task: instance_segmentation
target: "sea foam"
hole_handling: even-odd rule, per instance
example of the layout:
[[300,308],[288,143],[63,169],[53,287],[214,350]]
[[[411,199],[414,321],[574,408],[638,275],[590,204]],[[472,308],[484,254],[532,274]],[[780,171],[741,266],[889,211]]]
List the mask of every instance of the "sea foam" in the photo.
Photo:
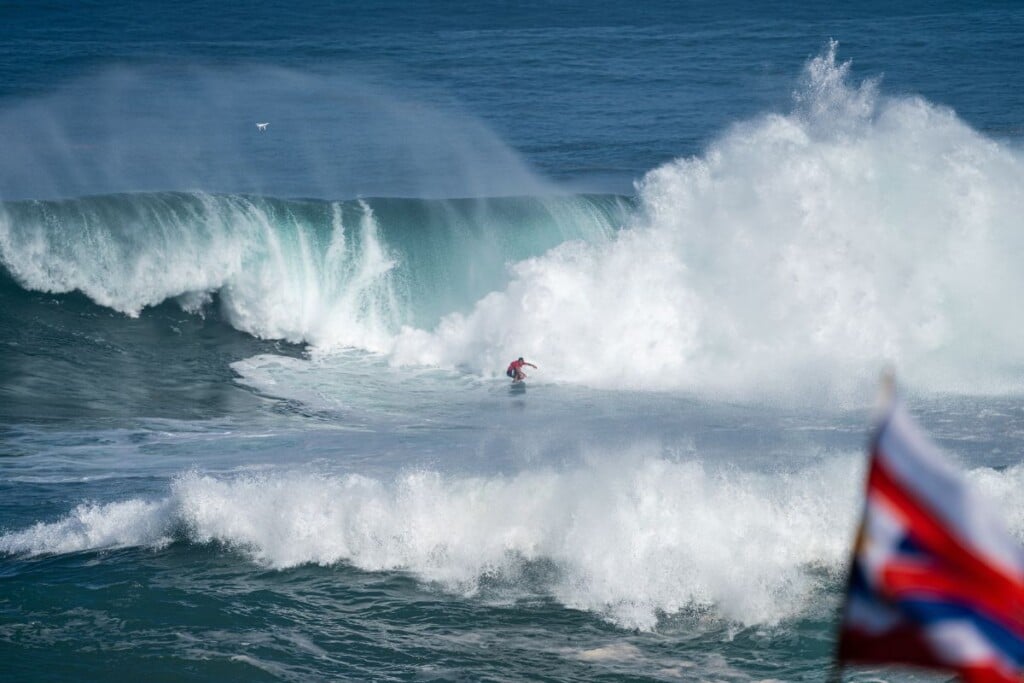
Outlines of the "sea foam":
[[1018,218],[1024,214],[1024,196],[1018,191],[1024,160],[1020,152],[973,131],[950,110],[914,97],[883,98],[875,81],[852,85],[848,65],[836,61],[835,45],[808,64],[791,113],[767,115],[729,128],[700,156],[681,159],[651,171],[637,185],[641,205],[634,222],[609,244],[567,243],[542,256],[515,264],[510,286],[481,299],[470,314],[453,313],[432,330],[405,328],[396,339],[393,362],[437,364],[495,374],[512,351],[537,360],[548,378],[603,387],[687,389],[706,394],[833,397],[862,396],[882,365],[894,365],[908,382],[923,390],[982,393],[1013,388],[1023,360],[1020,316],[1006,315],[1004,303],[1024,296],[1024,275],[1017,265],[1024,241]]

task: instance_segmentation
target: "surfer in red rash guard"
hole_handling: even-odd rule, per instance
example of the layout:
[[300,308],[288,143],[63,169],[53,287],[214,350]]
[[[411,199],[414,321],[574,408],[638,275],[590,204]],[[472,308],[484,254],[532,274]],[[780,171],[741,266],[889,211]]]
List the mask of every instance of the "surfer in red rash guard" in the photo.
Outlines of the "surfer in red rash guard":
[[506,372],[508,377],[512,378],[513,383],[522,381],[526,376],[522,369],[524,365],[537,369],[537,366],[524,360],[522,356],[517,359],[511,362]]

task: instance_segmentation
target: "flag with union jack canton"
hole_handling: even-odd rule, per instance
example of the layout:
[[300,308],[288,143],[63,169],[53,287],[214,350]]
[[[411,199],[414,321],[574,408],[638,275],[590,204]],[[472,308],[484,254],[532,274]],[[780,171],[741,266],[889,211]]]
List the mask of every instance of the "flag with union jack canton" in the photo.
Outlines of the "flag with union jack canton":
[[836,658],[840,667],[845,663],[898,663],[956,671],[966,682],[1024,682],[1024,552],[990,507],[977,496],[912,419],[898,399],[890,398],[871,446],[864,510],[855,545]]

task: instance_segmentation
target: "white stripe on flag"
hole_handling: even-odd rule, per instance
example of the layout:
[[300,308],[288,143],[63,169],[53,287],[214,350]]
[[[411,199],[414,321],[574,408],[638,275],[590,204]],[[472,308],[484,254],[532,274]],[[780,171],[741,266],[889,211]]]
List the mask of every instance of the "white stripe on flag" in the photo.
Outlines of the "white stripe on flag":
[[904,488],[927,505],[962,544],[1019,581],[1024,581],[1024,551],[1008,533],[999,519],[984,501],[975,495],[963,482],[959,474],[944,458],[938,449],[913,422],[900,401],[896,401],[892,408],[890,420],[880,436],[880,456],[888,469]]
[[971,623],[965,620],[948,620],[929,625],[924,632],[925,639],[930,642],[933,650],[944,662],[956,667],[968,665],[995,664],[1001,668],[1009,666],[997,650],[993,648],[989,640]]

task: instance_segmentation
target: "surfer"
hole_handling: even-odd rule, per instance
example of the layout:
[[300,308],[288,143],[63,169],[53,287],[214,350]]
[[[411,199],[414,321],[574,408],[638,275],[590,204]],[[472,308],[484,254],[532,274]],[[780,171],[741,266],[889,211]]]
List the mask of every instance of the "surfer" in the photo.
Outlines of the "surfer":
[[537,366],[531,363],[525,361],[523,357],[519,357],[518,359],[511,362],[506,372],[508,377],[512,378],[514,384],[515,383],[524,380],[526,376],[522,369],[524,365],[537,369]]

